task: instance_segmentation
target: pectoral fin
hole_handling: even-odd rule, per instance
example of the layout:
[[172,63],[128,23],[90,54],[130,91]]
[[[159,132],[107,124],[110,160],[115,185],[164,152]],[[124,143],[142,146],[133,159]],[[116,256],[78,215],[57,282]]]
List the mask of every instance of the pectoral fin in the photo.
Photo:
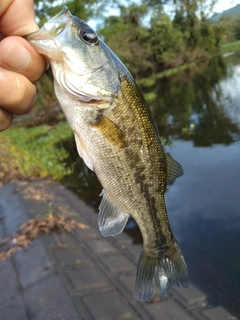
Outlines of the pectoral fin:
[[172,158],[170,154],[166,152],[167,166],[167,184],[171,184],[175,179],[183,175],[184,173],[184,172],[181,166],[177,161]]
[[100,232],[104,237],[113,236],[114,236],[122,232],[125,227],[129,217],[129,215],[124,212],[118,207],[113,203],[104,190],[103,190],[101,194],[99,195],[103,197],[99,208],[98,223]]
[[89,169],[93,170],[93,160],[91,156],[89,154],[82,140],[77,134],[78,133],[74,132],[75,139],[77,148],[79,155],[84,161],[86,165],[87,165]]
[[124,134],[122,131],[113,121],[102,114],[99,114],[95,122],[93,124],[92,122],[92,127],[96,129],[112,144],[121,148],[125,147],[127,145]]

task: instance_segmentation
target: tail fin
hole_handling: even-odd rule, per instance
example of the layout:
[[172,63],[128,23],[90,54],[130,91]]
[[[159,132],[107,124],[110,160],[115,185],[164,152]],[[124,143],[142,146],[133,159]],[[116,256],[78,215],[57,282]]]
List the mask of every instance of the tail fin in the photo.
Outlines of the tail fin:
[[177,243],[174,243],[175,251],[171,256],[153,256],[152,254],[148,254],[147,250],[143,250],[140,256],[137,269],[137,273],[135,286],[137,301],[140,302],[145,302],[151,299],[153,292],[155,284],[155,276],[159,277],[160,285],[161,290],[163,294],[168,290],[169,286],[175,285],[179,286],[188,287],[188,272],[186,264],[183,256]]

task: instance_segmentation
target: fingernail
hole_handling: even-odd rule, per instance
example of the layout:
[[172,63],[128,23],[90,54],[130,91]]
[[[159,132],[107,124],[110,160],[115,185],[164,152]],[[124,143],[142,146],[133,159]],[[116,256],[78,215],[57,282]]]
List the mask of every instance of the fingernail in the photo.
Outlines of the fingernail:
[[8,49],[4,58],[4,63],[8,65],[10,67],[14,69],[24,69],[29,63],[31,59],[31,55],[24,46],[17,42],[14,44]]

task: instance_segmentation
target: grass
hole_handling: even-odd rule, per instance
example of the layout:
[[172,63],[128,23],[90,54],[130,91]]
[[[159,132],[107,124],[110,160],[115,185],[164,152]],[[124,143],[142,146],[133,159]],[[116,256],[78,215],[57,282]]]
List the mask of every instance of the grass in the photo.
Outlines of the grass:
[[224,44],[221,48],[221,53],[223,54],[233,52],[240,50],[240,40],[230,43]]
[[179,72],[184,70],[193,68],[196,64],[196,62],[191,62],[180,66],[173,68],[168,69],[159,73],[157,73],[151,77],[138,80],[137,83],[138,85],[142,85],[145,87],[150,87],[155,85],[155,81],[156,79],[160,79],[164,77],[168,77]]
[[65,161],[68,157],[68,152],[60,145],[72,136],[72,132],[69,126],[65,121],[55,126],[42,125],[31,128],[20,127],[7,130],[0,135],[0,166],[1,178],[4,182],[4,178],[25,178],[41,177],[42,178],[51,178],[58,180],[71,173],[71,168],[67,165]]

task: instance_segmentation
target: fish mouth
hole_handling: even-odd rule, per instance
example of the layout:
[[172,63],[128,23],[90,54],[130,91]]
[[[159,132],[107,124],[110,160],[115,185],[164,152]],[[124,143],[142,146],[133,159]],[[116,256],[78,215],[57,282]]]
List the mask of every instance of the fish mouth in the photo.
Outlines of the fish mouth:
[[52,38],[47,31],[40,29],[39,30],[32,32],[22,37],[28,41],[35,40],[39,40],[48,39]]
[[54,16],[54,17],[49,20],[49,21],[58,19],[60,16],[62,20],[62,17],[61,16],[66,14],[66,12],[68,16],[72,16],[72,15],[69,10],[67,6],[65,5],[61,10],[61,11]]
[[22,37],[24,38],[28,41],[43,40],[53,39],[54,38],[45,27],[46,25],[55,24],[63,24],[70,20],[73,17],[69,10],[67,6],[64,6],[61,11],[52,18],[46,23],[44,25],[42,28],[36,31],[30,33]]

